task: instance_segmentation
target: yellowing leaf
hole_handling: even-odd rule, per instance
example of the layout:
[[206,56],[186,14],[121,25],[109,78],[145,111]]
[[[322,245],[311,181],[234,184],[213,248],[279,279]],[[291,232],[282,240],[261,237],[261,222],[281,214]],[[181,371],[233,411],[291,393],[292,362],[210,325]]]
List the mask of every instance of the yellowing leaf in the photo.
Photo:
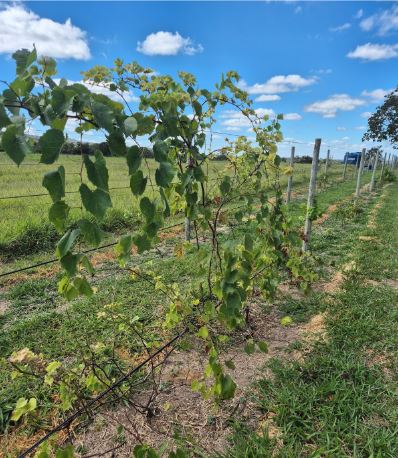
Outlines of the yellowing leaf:
[[293,323],[293,321],[291,317],[287,316],[286,316],[281,319],[281,325],[284,326],[291,326]]

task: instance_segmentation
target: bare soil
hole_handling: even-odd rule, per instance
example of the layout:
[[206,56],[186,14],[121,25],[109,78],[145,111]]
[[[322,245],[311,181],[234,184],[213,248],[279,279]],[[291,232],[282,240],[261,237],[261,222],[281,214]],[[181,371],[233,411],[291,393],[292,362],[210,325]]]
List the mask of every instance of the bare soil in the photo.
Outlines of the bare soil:
[[[260,374],[264,375],[263,367],[271,358],[280,357],[289,358],[286,350],[289,345],[298,339],[302,332],[301,327],[296,325],[285,327],[280,324],[281,317],[273,306],[268,313],[264,313],[261,302],[253,303],[252,313],[250,321],[252,337],[256,340],[264,340],[268,343],[269,353],[257,352],[249,356],[244,351],[246,332],[233,336],[234,343],[221,357],[225,360],[232,360],[235,366],[233,370],[227,369],[237,385],[236,397],[231,401],[227,401],[217,406],[213,401],[204,399],[201,394],[193,392],[191,388],[192,381],[201,377],[207,362],[207,355],[193,340],[194,348],[188,351],[175,351],[163,366],[162,388],[151,408],[155,415],[149,418],[132,407],[122,407],[112,411],[108,410],[97,415],[95,422],[76,442],[83,445],[88,454],[101,453],[116,447],[117,427],[120,423],[125,425],[126,445],[118,448],[115,457],[129,457],[136,444],[140,441],[158,448],[163,443],[167,443],[169,448],[176,446],[175,433],[181,434],[193,446],[209,452],[223,452],[227,444],[227,438],[231,433],[230,420],[235,417],[243,418],[256,430],[262,431],[264,424],[269,428],[269,433],[275,437],[279,434],[276,427],[272,422],[272,414],[265,415],[257,409],[251,399],[253,392],[253,384]],[[142,392],[137,400],[140,404],[144,404],[149,393]],[[113,456],[111,452],[103,456]]]

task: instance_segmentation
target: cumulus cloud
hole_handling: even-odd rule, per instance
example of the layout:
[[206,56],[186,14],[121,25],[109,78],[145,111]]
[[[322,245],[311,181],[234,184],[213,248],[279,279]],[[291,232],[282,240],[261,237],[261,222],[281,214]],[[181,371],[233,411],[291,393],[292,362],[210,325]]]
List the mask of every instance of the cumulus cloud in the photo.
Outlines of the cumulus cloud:
[[254,99],[255,102],[264,102],[277,101],[281,99],[281,98],[279,95],[275,94],[263,94]]
[[300,114],[296,113],[287,113],[283,115],[283,119],[285,120],[292,121],[301,120],[302,118],[302,116]]
[[324,69],[320,68],[322,69],[315,70],[314,72],[321,75],[326,74],[330,74],[332,73],[332,69],[328,68]]
[[351,24],[349,23],[345,23],[339,26],[329,28],[330,31],[335,32],[341,32],[349,29],[350,27],[351,29]]
[[363,9],[359,9],[354,16],[355,19],[360,19],[362,18],[364,13]]
[[305,111],[310,112],[321,114],[325,118],[331,118],[335,117],[338,111],[351,111],[365,103],[362,99],[354,98],[346,94],[335,94],[325,100],[317,101],[305,107]]
[[90,51],[87,40],[86,32],[77,27],[72,24],[71,19],[67,19],[64,23],[57,22],[51,19],[43,18],[38,15],[21,4],[11,4],[0,10],[0,53],[12,53],[21,48],[26,48],[30,49],[35,45],[39,54],[55,58],[74,59],[86,60],[90,58]]
[[383,89],[377,89],[370,91],[364,90],[361,95],[365,97],[367,97],[373,102],[379,102],[383,101],[385,96],[389,93],[392,92],[392,89],[387,90]]
[[356,47],[356,49],[348,53],[347,57],[354,59],[361,59],[367,61],[372,61],[389,59],[394,58],[398,56],[398,44],[393,45],[383,44],[365,43],[367,44],[361,45]]
[[[240,112],[232,110],[225,110],[220,116],[222,120],[221,125],[227,128],[231,131],[232,129],[237,131],[239,128],[252,127],[252,125],[248,118]],[[263,108],[259,108],[255,110],[257,116],[262,117],[266,116],[273,117],[275,116],[275,112],[271,109]]]
[[367,119],[372,115],[372,112],[367,111],[362,113],[361,112],[361,117]]
[[204,50],[201,44],[195,44],[190,37],[183,37],[177,32],[174,33],[166,31],[158,31],[158,32],[149,34],[143,42],[137,42],[137,51],[150,56],[159,55],[167,56],[180,54],[193,55]]
[[365,31],[369,32],[370,31],[375,30],[377,34],[383,36],[395,30],[398,30],[398,6],[395,5],[388,9],[387,9],[363,19],[360,23],[360,27]]
[[337,129],[335,130],[340,131],[346,131],[346,127],[340,126],[339,126],[335,128]]
[[246,91],[250,94],[277,94],[290,92],[294,92],[298,91],[298,90],[316,83],[317,78],[313,77],[307,78],[301,76],[297,74],[291,74],[289,75],[278,75],[274,76],[269,79],[264,83],[256,83],[251,86],[242,80],[240,84],[241,88]]
[[[225,110],[221,115],[221,125],[229,131],[238,131],[243,128],[251,128],[252,125],[248,119],[238,111],[230,110]],[[267,116],[271,119],[276,118],[276,114],[273,109],[263,108],[259,108],[255,110],[257,116],[262,117]],[[302,119],[301,115],[297,113],[287,113],[283,115],[283,119],[289,121],[296,121]]]

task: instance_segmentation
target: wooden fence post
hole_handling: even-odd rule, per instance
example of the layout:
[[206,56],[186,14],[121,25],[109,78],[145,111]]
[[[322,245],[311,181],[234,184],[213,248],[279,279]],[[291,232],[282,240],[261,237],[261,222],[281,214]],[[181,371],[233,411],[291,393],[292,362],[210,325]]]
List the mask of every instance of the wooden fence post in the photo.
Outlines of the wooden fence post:
[[311,231],[312,227],[313,212],[313,208],[315,199],[316,189],[316,183],[318,167],[319,155],[321,143],[321,139],[315,139],[312,162],[311,173],[309,187],[308,195],[306,216],[304,230],[303,251],[308,251],[310,244]]
[[356,179],[358,174],[360,161],[361,160],[361,156],[360,154],[357,158],[357,160],[355,166],[355,173],[354,175]]
[[379,156],[378,150],[377,150],[373,164],[372,176],[371,179],[369,191],[372,192],[373,192],[375,183],[375,179],[378,162]]
[[330,149],[327,150],[327,155],[325,163],[324,171],[324,175],[327,176],[328,169],[329,165],[330,153]]
[[382,164],[382,166],[380,176],[380,183],[381,187],[383,185],[384,177],[383,178],[385,166],[386,165],[387,153],[385,153],[384,158]]
[[[287,189],[286,204],[289,204],[291,199],[291,195],[293,179],[293,169],[291,175],[289,175],[288,180]],[[296,146],[292,146],[291,149],[290,166],[291,164],[292,170],[294,166],[295,147]]]
[[344,165],[343,174],[343,178],[342,176],[343,182],[346,178],[347,164],[347,157],[345,154],[344,161]]
[[359,169],[357,175],[357,180],[356,187],[355,198],[359,198],[360,194],[360,189],[362,172],[363,170],[366,152],[366,148],[363,148],[360,157],[360,162]]

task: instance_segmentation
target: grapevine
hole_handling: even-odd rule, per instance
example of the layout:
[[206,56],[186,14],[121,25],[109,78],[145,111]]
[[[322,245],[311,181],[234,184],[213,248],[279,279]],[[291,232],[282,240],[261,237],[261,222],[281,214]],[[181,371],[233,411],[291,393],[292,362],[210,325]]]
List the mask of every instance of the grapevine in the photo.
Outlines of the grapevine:
[[[282,139],[280,116],[275,119],[258,116],[247,93],[238,88],[239,75],[232,71],[223,75],[213,90],[201,88],[192,74],[180,72],[177,79],[164,75],[158,75],[134,62],[127,64],[117,58],[112,68],[96,66],[84,73],[85,85],[56,79],[56,62],[49,58],[38,58],[35,49],[17,51],[13,56],[16,62],[16,78],[8,84],[0,97],[0,114],[1,144],[7,155],[19,166],[33,147],[26,131],[31,122],[39,122],[47,129],[37,142],[43,164],[56,164],[66,143],[65,128],[70,119],[76,122],[76,133],[82,136],[92,130],[103,133],[112,155],[124,157],[132,195],[138,202],[141,224],[133,233],[122,236],[115,247],[121,269],[133,279],[139,275],[156,294],[162,294],[165,302],[164,328],[178,332],[187,329],[201,339],[208,356],[208,365],[202,378],[194,381],[192,388],[219,403],[234,396],[236,385],[222,364],[219,356],[230,332],[245,326],[251,296],[259,291],[267,301],[273,298],[281,281],[287,278],[308,289],[313,276],[300,249],[301,238],[292,228],[279,183],[280,174],[291,172],[290,168],[282,165],[277,152],[277,145]],[[48,215],[60,235],[56,248],[56,255],[64,271],[58,285],[59,293],[69,300],[94,294],[91,278],[96,271],[85,247],[99,247],[105,236],[99,225],[112,204],[108,182],[109,175],[105,156],[98,150],[92,158],[82,153],[79,191],[82,217],[72,225],[68,218],[71,209],[65,198],[65,168],[61,165],[44,175],[42,184],[53,200]],[[114,367],[109,364],[109,348],[84,347],[72,368],[61,361],[50,360],[25,348],[10,356],[9,362],[14,368],[14,377],[34,376],[59,393],[59,409],[66,412],[82,407],[92,395],[104,389],[117,378]],[[133,248],[140,254],[153,249],[160,242],[159,233],[169,218],[182,214],[192,222],[195,234],[194,240],[181,245],[178,256],[195,252],[197,268],[183,291],[175,284],[168,284],[147,266],[142,268],[130,262]],[[253,143],[243,136],[213,151],[209,139],[218,112],[223,109],[234,109],[246,120],[256,138]],[[139,319],[127,321],[116,304],[110,304],[102,313],[111,328],[117,323],[115,341],[127,333],[134,333],[141,339],[142,324]],[[17,422],[37,409],[36,399],[18,399],[10,420]],[[209,180],[209,161],[217,155],[225,156],[225,169],[218,173],[215,183]],[[154,177],[143,153],[145,141],[151,143],[156,164]],[[121,103],[90,90],[90,85],[103,86],[119,95]],[[245,348],[248,354],[267,350],[266,343],[248,339]],[[139,95],[138,111],[125,97],[130,90]],[[131,384],[127,382],[117,389],[120,396],[131,395]],[[219,230],[227,220],[239,228],[230,233]]]

